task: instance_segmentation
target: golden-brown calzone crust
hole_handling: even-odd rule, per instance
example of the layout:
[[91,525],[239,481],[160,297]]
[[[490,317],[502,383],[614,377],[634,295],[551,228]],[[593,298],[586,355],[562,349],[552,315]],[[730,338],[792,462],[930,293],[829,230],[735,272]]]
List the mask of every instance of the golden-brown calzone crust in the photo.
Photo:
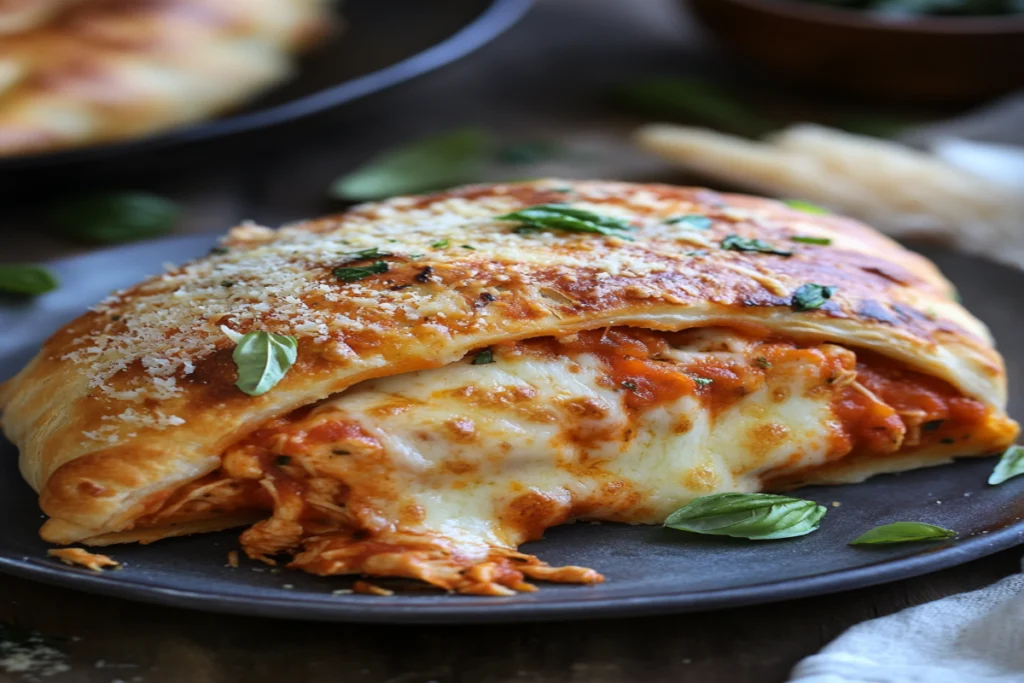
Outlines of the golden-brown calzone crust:
[[[291,73],[290,54],[309,45],[329,28],[329,0],[89,0],[69,8],[43,24],[5,37],[0,43],[0,156],[32,153],[149,134],[217,114]],[[11,7],[9,22],[31,22],[27,8],[18,16]],[[42,3],[56,11],[62,3]],[[0,33],[5,12],[0,4]]]
[[[984,326],[955,301],[953,289],[930,262],[853,220],[803,213],[771,200],[661,185],[551,181],[467,187],[436,195],[401,198],[360,206],[347,213],[272,230],[252,225],[236,228],[216,252],[115,294],[53,336],[25,369],[0,389],[6,434],[21,448],[21,468],[50,518],[42,532],[48,540],[65,543],[121,531],[166,491],[217,468],[223,450],[263,423],[365,380],[453,363],[470,351],[498,342],[622,325],[664,330],[716,325],[869,349],[945,380],[1004,415],[1004,368]],[[298,337],[298,361],[272,391],[254,398],[237,390],[232,341],[221,332],[221,324],[243,333],[259,329]],[[630,238],[555,231],[521,232],[516,222],[497,218],[511,211],[543,203],[563,203],[631,221]],[[839,287],[820,310],[794,311],[792,293],[806,282]],[[340,282],[333,268],[386,261],[389,271],[354,282]],[[722,249],[728,235],[756,238],[792,256]],[[712,228],[703,231],[667,219],[694,213],[712,218]],[[830,239],[828,245],[793,242],[793,236]],[[359,261],[368,248],[388,253]]]

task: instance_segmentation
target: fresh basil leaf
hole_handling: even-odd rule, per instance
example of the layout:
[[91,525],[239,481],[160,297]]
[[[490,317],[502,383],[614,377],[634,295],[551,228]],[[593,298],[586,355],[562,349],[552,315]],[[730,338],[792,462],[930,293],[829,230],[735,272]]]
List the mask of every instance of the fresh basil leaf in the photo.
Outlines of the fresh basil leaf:
[[1,264],[0,269],[0,292],[22,295],[35,296],[54,290],[59,286],[58,280],[51,272],[42,266],[30,264]]
[[777,123],[759,115],[726,90],[698,78],[655,77],[622,87],[612,93],[613,101],[621,106],[645,115],[672,120],[693,120],[715,128],[754,137],[778,128]]
[[450,239],[441,239],[430,244],[431,248],[438,249],[442,249],[447,248],[450,244]]
[[490,349],[484,349],[475,356],[471,364],[475,365],[488,364],[495,362],[493,356],[493,351]]
[[330,190],[334,198],[350,201],[368,201],[403,194],[411,194],[446,188],[472,180],[474,171],[489,155],[493,147],[492,137],[483,130],[468,128],[426,137],[406,146],[388,151],[335,181]]
[[350,252],[344,252],[345,255],[350,256],[352,261],[356,261],[365,259],[389,257],[394,255],[392,252],[383,251],[376,247]]
[[794,293],[792,297],[791,305],[794,311],[807,311],[821,308],[839,289],[834,286],[826,286],[810,283],[800,286]]
[[169,232],[181,218],[182,211],[178,205],[162,197],[143,193],[108,193],[68,199],[54,207],[50,218],[60,234],[82,242],[101,244],[111,244],[151,238],[163,235]]
[[700,376],[690,374],[689,377],[699,386],[708,386],[713,383],[713,379],[707,378]]
[[558,143],[547,140],[536,140],[511,144],[501,147],[498,151],[496,156],[498,161],[505,164],[518,165],[537,164],[554,158],[562,154],[562,148]]
[[370,265],[363,267],[337,267],[332,270],[332,274],[338,279],[343,282],[354,282],[363,279],[372,275],[388,272],[389,268],[388,262],[378,261]]
[[691,214],[670,218],[665,221],[666,224],[680,224],[693,229],[702,230],[706,230],[712,227],[713,222],[709,217],[698,214]]
[[832,240],[829,238],[825,238],[805,236],[794,236],[790,238],[791,241],[800,243],[826,246],[831,244]]
[[280,335],[263,331],[254,331],[237,338],[235,349],[232,356],[238,371],[237,388],[251,396],[259,396],[269,391],[281,380],[297,359],[297,339],[292,336]]
[[497,217],[501,220],[518,221],[526,231],[545,230],[560,230],[576,232],[594,233],[619,237],[628,240],[632,239],[624,233],[632,229],[626,220],[602,215],[582,209],[577,209],[561,204],[545,204],[527,208]]
[[832,213],[829,210],[807,201],[796,199],[783,199],[782,202],[791,208],[810,214],[821,215],[828,215]]
[[1024,447],[1015,445],[1007,449],[1002,456],[988,480],[989,485],[997,485],[1017,476],[1024,474]]
[[786,257],[792,256],[794,252],[779,249],[770,244],[758,239],[744,238],[735,234],[728,236],[721,241],[720,245],[722,249],[746,252],[756,252],[779,255]]
[[948,539],[956,537],[957,532],[929,524],[917,522],[896,522],[873,528],[849,542],[849,545],[872,545]]
[[721,535],[759,540],[771,540],[804,535],[816,530],[827,511],[825,507],[812,501],[778,495],[758,493],[721,493],[701,497],[672,513],[665,522],[665,527],[702,534]]

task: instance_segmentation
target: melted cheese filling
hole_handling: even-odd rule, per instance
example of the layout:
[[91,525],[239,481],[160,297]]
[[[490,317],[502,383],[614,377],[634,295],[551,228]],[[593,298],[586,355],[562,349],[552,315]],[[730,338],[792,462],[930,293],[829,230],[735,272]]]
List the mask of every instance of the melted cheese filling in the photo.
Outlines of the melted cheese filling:
[[497,594],[531,589],[523,577],[584,583],[601,580],[595,571],[577,567],[553,568],[515,550],[522,542],[540,538],[547,527],[578,519],[659,524],[670,512],[702,495],[726,491],[759,491],[850,457],[875,456],[935,446],[977,429],[991,411],[941,382],[887,366],[880,358],[861,364],[853,351],[830,343],[801,348],[789,342],[755,339],[717,328],[665,334],[624,328],[500,345],[446,367],[365,382],[315,406],[266,426],[225,453],[221,470],[175,493],[139,525],[176,523],[245,508],[272,509],[272,516],[242,533],[242,544],[249,556],[269,561],[282,552],[294,555],[291,565],[319,574],[359,573],[416,578],[459,592]]

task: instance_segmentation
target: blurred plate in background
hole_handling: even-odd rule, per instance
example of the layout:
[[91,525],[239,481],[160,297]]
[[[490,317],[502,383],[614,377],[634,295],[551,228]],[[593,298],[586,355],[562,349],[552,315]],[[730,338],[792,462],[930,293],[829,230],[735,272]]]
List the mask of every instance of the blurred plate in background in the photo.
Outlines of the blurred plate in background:
[[170,146],[217,138],[295,120],[370,95],[445,65],[469,53],[498,36],[525,14],[534,0],[348,0],[341,5],[345,29],[327,43],[301,58],[295,77],[261,96],[242,109],[225,116],[149,137],[58,152],[0,159],[0,172],[36,168],[53,168],[116,158]]

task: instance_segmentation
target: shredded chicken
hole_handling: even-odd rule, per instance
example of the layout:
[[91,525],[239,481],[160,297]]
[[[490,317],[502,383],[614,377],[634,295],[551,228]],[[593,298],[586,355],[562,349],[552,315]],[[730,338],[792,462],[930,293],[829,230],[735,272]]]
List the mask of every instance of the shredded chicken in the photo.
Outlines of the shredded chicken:
[[82,566],[94,571],[101,571],[106,568],[120,568],[121,564],[115,560],[105,555],[90,552],[80,548],[59,548],[46,551],[49,556],[55,557],[65,564]]

